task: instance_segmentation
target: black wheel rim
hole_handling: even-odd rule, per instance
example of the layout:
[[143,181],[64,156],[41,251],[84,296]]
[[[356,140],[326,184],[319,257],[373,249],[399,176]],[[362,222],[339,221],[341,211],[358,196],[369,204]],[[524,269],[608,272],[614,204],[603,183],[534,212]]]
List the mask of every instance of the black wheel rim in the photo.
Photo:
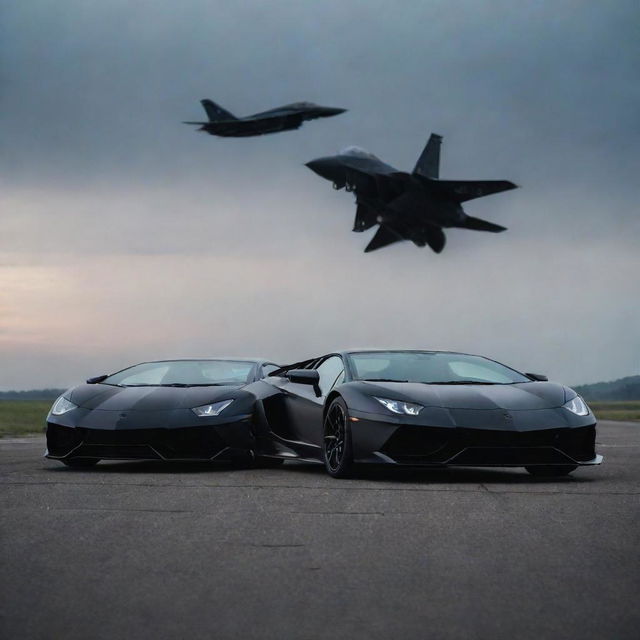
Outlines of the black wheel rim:
[[328,466],[331,471],[336,471],[340,466],[344,454],[346,430],[346,418],[343,408],[338,404],[334,404],[329,410],[325,422],[325,434],[324,438],[325,456]]

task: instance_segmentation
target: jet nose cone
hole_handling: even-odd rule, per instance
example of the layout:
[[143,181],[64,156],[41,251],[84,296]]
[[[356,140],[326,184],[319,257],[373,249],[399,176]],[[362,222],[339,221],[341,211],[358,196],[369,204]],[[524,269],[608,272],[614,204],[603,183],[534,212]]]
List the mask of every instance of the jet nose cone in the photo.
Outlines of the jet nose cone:
[[307,167],[317,174],[327,179],[332,179],[331,176],[332,171],[333,163],[331,158],[320,158],[309,161],[306,164]]
[[321,107],[322,115],[325,116],[333,116],[341,114],[347,111],[347,109],[340,108],[326,107]]

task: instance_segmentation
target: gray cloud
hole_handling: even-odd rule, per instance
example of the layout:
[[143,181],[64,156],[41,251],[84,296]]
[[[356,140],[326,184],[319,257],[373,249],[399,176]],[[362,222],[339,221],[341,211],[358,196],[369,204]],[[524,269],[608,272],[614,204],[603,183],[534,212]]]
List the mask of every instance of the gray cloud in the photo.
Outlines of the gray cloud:
[[[457,2],[324,2],[320,5],[295,2],[212,3],[36,1],[5,6],[1,38],[1,162],[0,277],[11,281],[0,326],[3,360],[14,364],[3,372],[0,387],[55,385],[100,370],[133,360],[182,353],[261,352],[288,359],[346,344],[438,346],[488,353],[518,366],[541,369],[576,383],[637,372],[640,332],[637,244],[640,231],[637,196],[640,90],[635,26],[639,17],[636,3],[543,2],[532,4]],[[446,252],[439,257],[405,243],[364,257],[365,235],[350,234],[353,199],[332,189],[303,166],[303,162],[353,143],[364,146],[400,168],[410,169],[431,130],[444,134],[442,177],[513,179],[523,189],[468,204],[469,212],[510,227],[502,236],[451,231]],[[306,124],[300,131],[246,140],[217,139],[197,133],[180,122],[202,117],[198,99],[207,95],[240,115],[301,99],[350,108],[345,116]],[[41,300],[76,319],[53,330],[36,310]],[[29,288],[1,267],[10,263],[39,285]],[[85,355],[73,353],[79,339],[88,340]]]

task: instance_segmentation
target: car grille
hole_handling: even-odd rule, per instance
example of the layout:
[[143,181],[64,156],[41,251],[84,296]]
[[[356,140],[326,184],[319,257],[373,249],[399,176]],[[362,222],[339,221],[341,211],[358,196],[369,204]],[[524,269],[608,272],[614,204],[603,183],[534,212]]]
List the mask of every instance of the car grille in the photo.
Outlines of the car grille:
[[595,425],[587,427],[552,429],[521,432],[477,429],[402,426],[398,428],[382,447],[381,452],[401,464],[454,463],[459,464],[511,464],[516,465],[566,463],[572,460],[587,461],[595,458]]
[[71,451],[80,445],[82,441],[82,437],[78,430],[74,428],[65,427],[51,423],[47,423],[47,429],[46,433],[47,443],[47,448],[49,453],[54,456],[62,456],[66,455]]
[[193,427],[178,429],[105,430],[81,428],[71,428],[49,423],[47,430],[47,446],[50,454],[57,457],[66,455],[73,451],[74,456],[97,457],[107,458],[209,459],[215,456],[226,447],[225,443],[211,427]]

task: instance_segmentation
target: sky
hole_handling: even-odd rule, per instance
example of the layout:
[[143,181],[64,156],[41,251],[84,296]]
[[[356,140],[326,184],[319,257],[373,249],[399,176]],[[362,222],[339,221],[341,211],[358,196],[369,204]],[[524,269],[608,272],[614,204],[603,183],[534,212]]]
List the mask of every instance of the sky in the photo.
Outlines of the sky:
[[[291,1],[109,0],[8,0],[0,12],[0,390],[63,387],[146,360],[180,357],[261,356],[285,363],[349,347],[450,349],[486,355],[522,370],[544,373],[554,380],[574,385],[640,374],[640,216],[637,185],[640,172],[640,47],[637,36],[640,9],[635,1],[592,3],[568,0],[529,2],[326,0],[321,3]],[[508,179],[521,188],[467,203],[466,212],[509,228],[502,235],[450,229],[442,255],[404,241],[365,256],[363,250],[375,230],[353,234],[354,199],[306,169],[305,162],[355,144],[402,170],[410,171],[432,131],[444,136],[440,176],[445,179]],[[309,122],[296,131],[245,139],[214,138],[181,123],[205,116],[198,101],[206,96],[239,116],[302,100],[349,109],[342,116]]]

